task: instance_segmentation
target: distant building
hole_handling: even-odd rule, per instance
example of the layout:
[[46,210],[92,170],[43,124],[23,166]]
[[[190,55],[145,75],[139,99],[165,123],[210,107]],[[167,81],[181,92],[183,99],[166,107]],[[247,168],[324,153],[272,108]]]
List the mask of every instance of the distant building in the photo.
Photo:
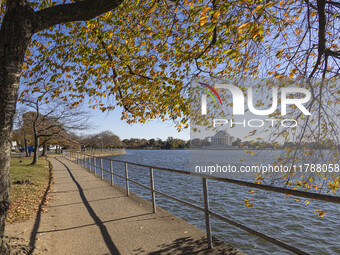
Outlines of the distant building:
[[211,137],[211,142],[213,146],[232,146],[233,140],[234,142],[234,137],[229,135],[226,131],[221,131],[223,130],[219,131],[218,131],[215,135]]

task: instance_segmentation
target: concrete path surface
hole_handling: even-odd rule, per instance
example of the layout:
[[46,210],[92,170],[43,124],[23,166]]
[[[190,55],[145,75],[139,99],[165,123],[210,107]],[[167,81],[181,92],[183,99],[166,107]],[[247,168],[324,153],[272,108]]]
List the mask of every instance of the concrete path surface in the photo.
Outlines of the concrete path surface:
[[233,254],[244,254],[224,243],[214,239],[215,249],[207,250],[206,234],[202,231],[157,206],[157,213],[153,214],[151,203],[132,193],[128,198],[124,189],[116,185],[112,188],[109,183],[101,180],[82,167],[62,157],[49,158],[53,166],[54,180],[55,181],[53,190],[54,198],[51,204],[45,208],[49,211],[38,216],[32,222],[25,223],[12,230],[12,234],[21,236],[29,235],[31,245],[37,247],[34,254],[72,255],[121,254]]

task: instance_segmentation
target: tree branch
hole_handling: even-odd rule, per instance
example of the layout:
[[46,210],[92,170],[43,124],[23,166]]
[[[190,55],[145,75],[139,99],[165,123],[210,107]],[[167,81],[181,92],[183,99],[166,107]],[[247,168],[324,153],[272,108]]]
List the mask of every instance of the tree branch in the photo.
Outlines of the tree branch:
[[312,78],[318,69],[320,64],[321,64],[322,57],[325,52],[326,46],[326,24],[325,5],[325,1],[323,0],[318,0],[317,3],[319,18],[319,22],[318,20],[319,25],[318,30],[318,57],[314,67],[310,75],[309,74],[309,78]]
[[326,1],[327,4],[330,4],[340,8],[340,3],[338,2],[330,1]]
[[118,7],[124,0],[84,0],[84,1],[68,4],[58,5],[51,7],[35,12],[34,26],[34,32],[38,32],[45,29],[58,24],[77,21],[84,21],[92,19],[101,14],[109,11]]

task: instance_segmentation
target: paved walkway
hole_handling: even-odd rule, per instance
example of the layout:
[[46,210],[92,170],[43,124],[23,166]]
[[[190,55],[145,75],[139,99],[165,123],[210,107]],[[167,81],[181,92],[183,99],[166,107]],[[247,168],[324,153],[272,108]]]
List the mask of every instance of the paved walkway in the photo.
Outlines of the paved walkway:
[[43,254],[64,255],[129,254],[240,254],[244,254],[224,243],[214,239],[215,247],[212,251],[207,249],[205,233],[195,227],[160,208],[157,208],[157,213],[153,215],[151,203],[133,193],[129,198],[125,194],[125,190],[120,187],[111,187],[108,182],[102,181],[77,164],[61,157],[50,158],[53,168],[55,184],[53,189],[54,201],[45,208],[49,211],[38,216],[31,225],[26,223],[16,230],[18,235],[26,233],[30,235],[31,244],[38,248]]

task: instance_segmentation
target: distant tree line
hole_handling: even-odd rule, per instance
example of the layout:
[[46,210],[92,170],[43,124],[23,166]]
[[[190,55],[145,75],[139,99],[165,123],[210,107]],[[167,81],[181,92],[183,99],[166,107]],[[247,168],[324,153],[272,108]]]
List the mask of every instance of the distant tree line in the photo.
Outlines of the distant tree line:
[[[314,142],[304,143],[300,144],[292,142],[288,142],[288,141],[281,143],[276,142],[272,143],[260,141],[241,141],[238,137],[231,145],[242,149],[276,149],[295,148],[298,146],[308,149],[320,150],[321,149],[331,149],[340,148],[339,144],[338,144],[334,141],[329,139],[325,141],[322,143]],[[203,139],[197,138],[190,140],[191,146],[189,147],[194,148],[201,148],[203,147],[213,145],[208,137]]]
[[138,149],[184,149],[189,148],[190,142],[185,140],[169,137],[165,140],[159,138],[145,139],[134,138],[126,139],[121,140],[117,135],[110,131],[104,131],[99,133],[79,136],[76,139],[82,148],[86,148],[88,150],[104,148],[115,148]]
[[105,148],[122,148],[123,144],[118,136],[113,133],[114,132],[108,131],[104,131],[96,134],[85,135],[81,136],[78,137],[78,141],[82,148],[90,149]]
[[144,139],[132,138],[123,140],[124,147],[128,149],[184,149],[189,148],[189,142],[184,140],[171,137],[169,137],[165,140],[163,140],[159,138],[153,139],[148,139],[150,140]]

